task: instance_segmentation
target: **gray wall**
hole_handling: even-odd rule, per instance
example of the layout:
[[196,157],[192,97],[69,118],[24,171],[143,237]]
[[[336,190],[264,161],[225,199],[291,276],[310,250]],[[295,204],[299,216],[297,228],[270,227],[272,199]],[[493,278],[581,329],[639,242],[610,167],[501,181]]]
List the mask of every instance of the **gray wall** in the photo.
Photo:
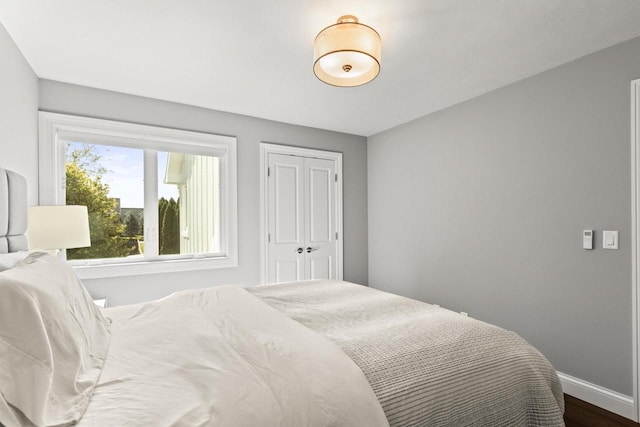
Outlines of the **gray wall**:
[[2,25],[0,23],[0,136],[0,167],[10,169],[22,174],[28,178],[29,205],[37,204],[38,196],[38,156],[37,135],[38,81],[37,77]]
[[[428,301],[516,331],[543,352],[560,371],[631,396],[632,392],[632,330],[630,140],[630,81],[640,77],[640,38],[604,50],[434,114],[368,138],[369,240],[369,284],[373,287]],[[620,250],[602,250],[602,230],[620,230]],[[597,229],[594,251],[582,250],[582,229]]]
[[260,263],[259,160],[259,145],[261,141],[342,152],[344,173],[344,280],[367,284],[367,198],[366,139],[362,137],[281,123],[135,96],[45,80],[40,80],[40,110],[55,112],[236,136],[238,143],[238,202],[239,268],[120,278],[89,280],[84,282],[93,296],[107,296],[109,305],[119,305],[158,298],[176,290],[230,283],[258,284],[260,280]]

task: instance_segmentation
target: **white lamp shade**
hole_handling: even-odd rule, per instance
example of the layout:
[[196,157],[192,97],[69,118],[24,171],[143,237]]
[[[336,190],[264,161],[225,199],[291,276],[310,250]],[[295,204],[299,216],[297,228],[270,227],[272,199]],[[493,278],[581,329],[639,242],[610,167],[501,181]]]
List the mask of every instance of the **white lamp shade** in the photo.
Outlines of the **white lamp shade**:
[[371,27],[361,24],[355,16],[346,15],[339,18],[337,23],[324,29],[317,35],[314,46],[314,72],[319,79],[331,85],[345,87],[362,85],[372,80],[380,73],[381,41],[379,34]]
[[63,206],[40,206],[30,207],[28,211],[28,232],[29,244],[31,249],[43,249],[45,250],[75,248],[91,246],[87,206],[61,205]]

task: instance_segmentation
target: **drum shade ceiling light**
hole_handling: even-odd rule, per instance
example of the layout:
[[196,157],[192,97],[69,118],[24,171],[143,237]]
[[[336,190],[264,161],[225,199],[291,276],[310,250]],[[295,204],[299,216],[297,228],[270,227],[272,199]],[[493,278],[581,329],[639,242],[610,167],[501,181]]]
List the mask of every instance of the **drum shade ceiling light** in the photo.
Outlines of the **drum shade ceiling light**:
[[335,24],[323,29],[316,37],[314,47],[314,73],[322,81],[333,86],[347,87],[358,86],[370,82],[380,73],[381,41],[379,34],[372,28],[360,23],[354,15],[346,15],[340,17]]

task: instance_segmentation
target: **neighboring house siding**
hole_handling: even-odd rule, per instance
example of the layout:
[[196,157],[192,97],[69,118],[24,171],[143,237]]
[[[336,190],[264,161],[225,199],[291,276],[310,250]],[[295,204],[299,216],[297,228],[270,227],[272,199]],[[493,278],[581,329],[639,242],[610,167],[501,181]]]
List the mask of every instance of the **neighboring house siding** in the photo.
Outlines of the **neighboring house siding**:
[[171,152],[167,167],[165,182],[177,185],[179,193],[180,219],[180,253],[211,253],[220,251],[220,238],[219,231],[220,227],[219,166],[219,159],[215,157]]

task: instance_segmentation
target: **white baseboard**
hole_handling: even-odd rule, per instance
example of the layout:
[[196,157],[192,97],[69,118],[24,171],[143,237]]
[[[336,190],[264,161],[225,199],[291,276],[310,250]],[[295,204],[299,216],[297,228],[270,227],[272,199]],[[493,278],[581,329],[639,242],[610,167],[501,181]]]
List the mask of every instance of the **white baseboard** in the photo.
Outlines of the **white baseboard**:
[[580,379],[559,372],[558,375],[561,381],[564,393],[604,409],[635,421],[637,421],[634,411],[634,405],[633,398]]

